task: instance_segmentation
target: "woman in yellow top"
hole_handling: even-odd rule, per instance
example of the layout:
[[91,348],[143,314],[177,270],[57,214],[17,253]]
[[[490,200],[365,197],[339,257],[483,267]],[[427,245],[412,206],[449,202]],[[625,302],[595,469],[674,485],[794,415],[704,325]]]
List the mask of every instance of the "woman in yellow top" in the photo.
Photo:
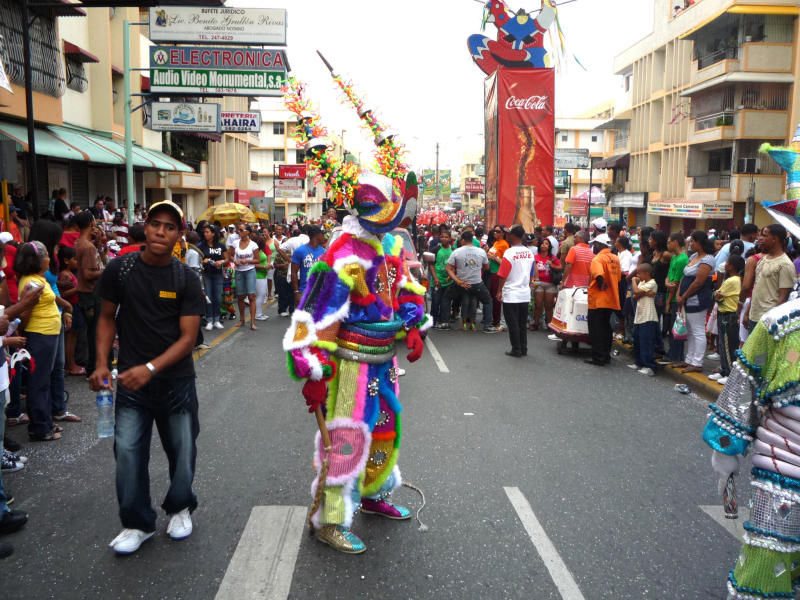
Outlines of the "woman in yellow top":
[[492,331],[502,331],[500,325],[501,321],[502,303],[496,298],[499,287],[500,279],[498,275],[499,268],[505,251],[509,249],[509,244],[505,238],[505,231],[504,227],[500,225],[496,225],[492,230],[486,245],[491,246],[488,252],[488,256],[491,276],[489,289],[492,300]]
[[41,242],[35,241],[23,244],[18,251],[14,264],[14,269],[19,277],[19,289],[24,290],[30,287],[38,287],[43,290],[38,302],[23,317],[26,345],[34,364],[34,374],[29,379],[27,402],[30,420],[29,427],[29,438],[33,441],[51,441],[59,439],[61,428],[53,425],[51,412],[51,372],[54,366],[63,319],[57,306],[63,307],[66,328],[71,325],[71,304],[61,298],[57,297],[46,280],[45,272],[49,267],[50,260],[46,247]]

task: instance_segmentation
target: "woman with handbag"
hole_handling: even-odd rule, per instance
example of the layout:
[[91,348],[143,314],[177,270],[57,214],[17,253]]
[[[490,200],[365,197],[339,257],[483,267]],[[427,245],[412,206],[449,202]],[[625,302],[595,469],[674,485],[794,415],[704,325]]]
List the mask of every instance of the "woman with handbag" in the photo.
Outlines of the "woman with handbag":
[[534,316],[530,331],[538,331],[542,313],[544,310],[546,323],[550,324],[561,278],[562,265],[552,247],[551,241],[545,236],[538,241],[538,250],[534,258]]
[[703,360],[706,348],[705,321],[706,312],[713,306],[713,287],[711,275],[715,266],[715,259],[713,255],[713,243],[704,231],[695,231],[690,235],[689,245],[692,252],[680,283],[677,298],[678,310],[684,310],[688,335],[685,363],[675,365],[683,368],[682,373],[695,372],[702,372]]

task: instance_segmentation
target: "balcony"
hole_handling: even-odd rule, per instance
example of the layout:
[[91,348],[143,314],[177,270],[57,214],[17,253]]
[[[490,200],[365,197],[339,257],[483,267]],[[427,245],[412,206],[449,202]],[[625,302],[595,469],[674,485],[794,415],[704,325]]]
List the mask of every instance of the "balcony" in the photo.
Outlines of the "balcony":
[[629,150],[630,138],[629,131],[621,132],[623,131],[618,131],[615,136],[614,143],[614,151],[620,150]]
[[731,173],[709,173],[709,174],[693,177],[693,189],[730,189],[731,185]]

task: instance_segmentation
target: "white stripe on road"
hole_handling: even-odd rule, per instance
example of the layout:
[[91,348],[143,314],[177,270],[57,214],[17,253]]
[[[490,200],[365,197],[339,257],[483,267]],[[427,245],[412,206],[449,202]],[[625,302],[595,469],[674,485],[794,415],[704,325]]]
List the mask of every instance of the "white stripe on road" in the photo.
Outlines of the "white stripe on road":
[[428,348],[429,352],[434,360],[441,373],[448,373],[450,372],[447,366],[438,350],[435,346],[430,336],[426,336],[425,341]]
[[739,506],[739,515],[738,519],[726,519],[724,513],[724,509],[722,505],[700,505],[699,508],[713,519],[720,525],[726,529],[730,534],[739,540],[741,540],[744,533],[743,523],[749,519],[750,511],[748,507],[744,506]]
[[525,529],[546,566],[563,600],[585,600],[573,577],[536,517],[528,501],[517,487],[504,487],[504,490],[517,513]]
[[286,600],[289,594],[296,561],[305,526],[307,507],[299,506],[254,506],[216,596],[216,600]]

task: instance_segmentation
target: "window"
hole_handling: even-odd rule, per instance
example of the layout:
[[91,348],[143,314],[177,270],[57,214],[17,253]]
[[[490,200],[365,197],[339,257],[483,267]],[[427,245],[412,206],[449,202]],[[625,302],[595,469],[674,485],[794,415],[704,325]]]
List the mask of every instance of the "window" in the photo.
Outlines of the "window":
[[590,137],[592,142],[597,142],[598,140],[598,136],[594,135]]
[[65,57],[67,80],[66,84],[69,89],[82,93],[87,91],[88,87],[88,80],[83,63],[69,57]]
[[280,122],[276,122],[274,123],[273,124],[273,134],[278,135],[283,135],[285,131],[284,127],[284,123]]
[[281,162],[285,161],[285,151],[281,149],[277,149],[273,150],[273,161],[277,162]]
[[627,92],[631,91],[632,75],[626,75],[624,78],[624,91]]
[[567,142],[568,140],[568,135],[565,134],[561,136],[561,142]]

